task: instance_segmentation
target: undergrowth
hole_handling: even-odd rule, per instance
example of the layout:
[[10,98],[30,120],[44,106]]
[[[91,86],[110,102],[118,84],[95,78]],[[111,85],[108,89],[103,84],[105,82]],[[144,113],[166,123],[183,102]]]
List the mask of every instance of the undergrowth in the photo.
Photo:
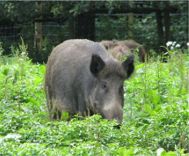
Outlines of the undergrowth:
[[120,129],[114,128],[115,122],[106,120],[97,115],[81,120],[74,118],[70,122],[64,121],[50,121],[48,117],[44,92],[44,81],[45,65],[33,64],[28,58],[26,53],[21,53],[27,50],[23,43],[19,50],[14,55],[14,57],[9,57],[1,56],[0,63],[0,155],[17,155],[21,156],[30,155],[48,156],[74,155],[123,155],[127,156],[134,155],[144,156],[159,155],[166,156],[187,155],[189,152],[189,103],[188,85],[189,79],[189,57],[179,51],[169,51],[170,53],[167,63],[162,63],[161,59],[157,57],[148,60],[148,63],[136,63],[136,69],[134,74],[129,80],[125,82],[125,96],[124,119],[123,124]]

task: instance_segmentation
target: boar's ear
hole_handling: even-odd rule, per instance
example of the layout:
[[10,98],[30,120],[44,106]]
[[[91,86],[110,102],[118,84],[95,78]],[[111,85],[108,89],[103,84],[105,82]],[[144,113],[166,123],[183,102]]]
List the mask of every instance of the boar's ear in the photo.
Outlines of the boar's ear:
[[126,79],[127,78],[129,78],[133,72],[134,70],[134,56],[129,56],[122,64],[123,67],[127,75]]
[[98,76],[98,73],[104,68],[105,64],[105,63],[101,58],[100,56],[93,54],[91,59],[90,68],[91,73],[95,76]]

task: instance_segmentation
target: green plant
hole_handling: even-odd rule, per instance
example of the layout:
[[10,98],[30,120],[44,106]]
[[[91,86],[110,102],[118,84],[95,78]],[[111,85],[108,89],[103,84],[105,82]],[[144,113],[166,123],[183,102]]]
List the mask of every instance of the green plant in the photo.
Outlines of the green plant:
[[[48,116],[43,86],[44,82],[45,65],[33,64],[27,59],[22,59],[18,61],[19,57],[5,57],[5,64],[1,64],[0,69],[0,155],[48,155],[50,156],[57,155],[61,156],[66,155],[125,155],[123,156],[136,155],[140,156],[143,155],[148,156],[160,154],[161,156],[178,155],[186,156],[189,152],[189,129],[188,125],[189,121],[188,90],[188,70],[189,56],[180,52],[179,50],[174,50],[166,63],[162,63],[160,57],[150,58],[148,62],[144,63],[136,62],[135,73],[124,85],[125,90],[124,97],[125,101],[124,112],[124,120],[120,129],[115,128],[116,122],[103,119],[98,115],[80,119],[76,117],[69,121],[64,120],[68,117],[66,113],[62,121],[50,121]],[[24,68],[24,73],[21,73],[21,61]]]

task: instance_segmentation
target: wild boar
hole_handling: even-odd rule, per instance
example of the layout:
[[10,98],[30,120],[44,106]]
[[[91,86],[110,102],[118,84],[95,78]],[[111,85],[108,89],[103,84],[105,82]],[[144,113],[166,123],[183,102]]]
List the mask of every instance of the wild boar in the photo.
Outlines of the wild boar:
[[106,50],[111,49],[115,47],[117,45],[116,40],[104,40],[99,43],[104,46]]
[[145,62],[146,55],[146,51],[143,45],[140,44],[133,40],[124,40],[119,42],[121,43],[119,44],[124,44],[126,46],[132,51],[138,49],[139,60],[142,62]]
[[133,54],[129,48],[125,45],[122,43],[116,43],[115,46],[110,49],[109,50],[109,51],[113,57],[119,60],[122,60],[126,58],[124,57],[128,57],[132,55],[133,55]]
[[120,60],[121,55],[122,56],[126,56],[125,55],[127,56],[133,54],[134,50],[138,49],[139,50],[138,53],[139,59],[142,63],[143,62],[145,61],[146,53],[146,52],[143,46],[135,41],[133,40],[121,40],[123,41],[115,40],[110,41],[108,40],[104,40],[99,43],[104,46],[116,59]]
[[47,104],[51,120],[52,119],[60,119],[63,112],[68,112],[71,117],[76,114],[83,116],[87,116],[95,114],[99,114],[103,117],[110,120],[114,119],[121,123],[123,118],[123,109],[124,103],[123,92],[123,84],[125,79],[128,79],[134,70],[134,61],[133,57],[128,57],[125,61],[121,62],[113,58],[99,43],[84,39],[74,39],[72,40],[68,40],[60,44],[54,48],[48,60],[47,64],[45,80],[45,89],[47,100]]

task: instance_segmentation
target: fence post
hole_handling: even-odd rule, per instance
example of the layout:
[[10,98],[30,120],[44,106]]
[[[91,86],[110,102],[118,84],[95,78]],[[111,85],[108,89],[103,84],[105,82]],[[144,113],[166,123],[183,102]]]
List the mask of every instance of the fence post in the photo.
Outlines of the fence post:
[[36,55],[39,55],[40,50],[41,52],[42,46],[42,39],[43,35],[42,30],[42,21],[41,23],[42,17],[42,2],[38,2],[34,3],[36,4],[36,11],[38,16],[39,14],[38,18],[35,19],[35,23],[34,28],[35,26],[34,30],[35,28],[34,41],[34,48],[37,50],[38,54]]
[[[131,11],[128,15],[128,38],[132,38],[131,39],[133,38],[133,28],[134,16],[132,12]],[[129,0],[128,4],[129,2],[129,7],[132,8],[133,4],[134,3],[130,0]]]
[[162,45],[160,46],[164,45],[164,34],[163,29],[162,16],[161,11],[156,11],[156,16],[157,26],[158,40],[158,45]]

